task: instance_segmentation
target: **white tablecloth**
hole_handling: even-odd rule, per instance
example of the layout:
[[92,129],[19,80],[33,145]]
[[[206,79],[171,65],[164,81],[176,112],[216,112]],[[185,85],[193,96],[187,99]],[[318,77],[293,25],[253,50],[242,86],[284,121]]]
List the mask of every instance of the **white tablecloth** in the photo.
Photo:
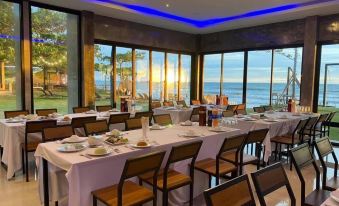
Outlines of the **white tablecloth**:
[[191,114],[193,109],[191,108],[184,109],[180,109],[172,108],[173,107],[167,108],[160,107],[158,108],[153,109],[154,115],[165,114],[170,114],[172,121],[173,124],[177,124],[181,122],[186,122],[184,121],[190,120]]
[[[121,175],[126,159],[154,151],[164,150],[168,152],[163,162],[163,167],[167,160],[171,147],[175,145],[193,141],[197,139],[203,139],[203,144],[198,156],[198,160],[209,157],[214,158],[219,150],[222,143],[225,137],[229,137],[240,134],[241,130],[229,128],[229,132],[220,133],[216,133],[208,131],[207,127],[201,127],[197,126],[191,127],[184,127],[176,125],[171,128],[155,131],[150,131],[149,136],[151,141],[158,143],[152,148],[140,150],[133,150],[124,146],[116,146],[120,151],[120,153],[114,153],[107,157],[88,159],[78,154],[80,153],[60,153],[55,150],[61,145],[54,142],[39,144],[35,154],[38,162],[42,156],[50,163],[66,171],[66,175],[69,191],[68,206],[86,206],[92,205],[92,200],[91,191],[118,183],[120,179]],[[189,197],[187,187],[171,191],[169,197],[171,205],[181,205],[188,201]],[[208,186],[208,176],[200,172],[195,171],[195,182],[194,195],[195,197],[202,193]],[[195,139],[178,136],[178,134],[183,134],[186,130],[194,129],[195,131],[204,135],[204,136]],[[135,142],[143,135],[141,130],[128,131],[127,136],[131,142]],[[175,170],[188,174],[188,161],[183,161],[173,165]],[[158,199],[160,205],[161,197],[160,191]],[[50,184],[50,188],[56,187]],[[41,197],[43,192],[40,190]],[[42,179],[39,175],[40,181]]]
[[[15,172],[20,170],[22,165],[21,160],[21,144],[24,143],[25,127],[25,123],[7,123],[5,119],[0,119],[0,144],[3,148],[2,162],[7,165],[7,179],[12,178]],[[93,116],[97,116],[97,119],[108,119],[108,116],[105,116],[105,113],[89,114],[80,113],[76,114],[67,114],[71,118],[78,117]],[[111,124],[110,129],[117,129],[124,130],[124,124],[117,124],[112,126]],[[68,124],[71,122],[59,121],[58,120],[58,124]],[[110,114],[118,114],[121,112],[113,112]]]

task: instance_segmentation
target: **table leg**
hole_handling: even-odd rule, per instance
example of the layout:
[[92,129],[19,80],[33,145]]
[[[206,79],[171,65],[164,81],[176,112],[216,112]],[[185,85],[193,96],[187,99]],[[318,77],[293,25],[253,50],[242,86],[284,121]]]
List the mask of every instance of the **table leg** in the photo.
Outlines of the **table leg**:
[[46,161],[43,157],[42,159],[43,173],[43,182],[44,198],[44,206],[49,206],[49,194],[48,177],[48,164],[47,159]]

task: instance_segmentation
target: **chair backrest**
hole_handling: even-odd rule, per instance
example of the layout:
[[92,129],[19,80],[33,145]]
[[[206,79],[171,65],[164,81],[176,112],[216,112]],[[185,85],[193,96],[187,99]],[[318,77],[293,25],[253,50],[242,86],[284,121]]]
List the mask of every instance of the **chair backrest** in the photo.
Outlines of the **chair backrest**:
[[26,127],[25,132],[26,134],[31,133],[42,133],[44,128],[49,127],[55,127],[57,125],[57,121],[55,120],[44,120],[40,121],[27,121],[26,123]]
[[183,105],[185,108],[187,106],[186,102],[183,100],[179,100],[178,102],[177,100],[177,105]]
[[175,104],[171,101],[164,101],[163,104],[165,106],[173,107],[174,105]]
[[194,115],[199,115],[199,107],[194,107],[192,110],[191,117]]
[[[299,121],[296,127],[293,132],[293,138],[294,136],[293,141],[295,137],[299,135],[298,134],[302,134],[302,133],[306,126],[309,120],[309,118],[307,119],[303,119]],[[303,137],[300,135],[300,138],[298,139],[302,140],[301,138]]]
[[236,114],[241,114],[246,115],[247,114],[246,109],[246,108],[245,104],[239,104],[238,106],[237,104],[236,110]]
[[105,112],[111,110],[112,110],[112,106],[110,105],[103,105],[101,106],[96,106],[96,111],[99,112]]
[[89,111],[90,111],[90,107],[73,107],[73,113],[83,113]]
[[[242,148],[245,141],[248,135],[246,134],[241,134],[229,138],[225,138],[221,147],[218,153],[217,158],[217,159],[224,153],[229,151],[233,151],[236,150],[236,156],[237,156],[239,152]],[[238,159],[238,157],[235,158]]]
[[121,123],[125,123],[125,119],[126,120],[130,118],[130,113],[122,113],[120,114],[111,114],[109,118],[108,124],[114,124]]
[[71,126],[72,124],[73,129],[78,128],[83,128],[85,123],[92,122],[96,121],[96,116],[89,116],[87,117],[76,117],[72,118],[71,122]]
[[266,137],[267,133],[268,133],[269,129],[260,129],[258,130],[253,130],[248,133],[248,136],[246,140],[245,144],[260,143],[262,144],[262,143]]
[[237,105],[228,105],[227,108],[227,110],[230,110],[234,112],[234,114],[237,108]]
[[142,129],[141,118],[130,118],[126,120],[125,121],[125,128],[126,132],[128,130],[140,129],[141,127]]
[[11,118],[13,118],[21,115],[25,115],[25,116],[29,114],[29,111],[27,110],[18,110],[14,111],[4,111],[4,116],[6,119]]
[[284,169],[281,163],[279,162],[266,167],[266,168],[257,171],[253,173],[251,173],[252,178],[258,197],[259,201],[262,206],[266,206],[266,203],[264,198],[266,195],[271,193],[282,187],[286,187],[290,197],[291,201],[291,205],[294,206],[296,205],[296,200],[292,189]]
[[221,206],[219,205],[228,206],[256,206],[255,201],[249,180],[248,175],[246,174],[226,182],[215,187],[207,190],[204,193],[205,200],[207,206]]
[[312,164],[316,172],[316,189],[320,189],[320,172],[308,144],[306,143],[305,143],[301,145],[290,150],[292,162],[297,172],[297,174],[301,183],[301,205],[304,205],[305,201],[305,180],[301,172],[301,169],[311,164]]
[[74,135],[74,131],[71,125],[61,125],[59,126],[43,128],[42,139],[43,142],[53,141],[62,139],[67,138],[73,135]]
[[39,116],[48,116],[50,114],[57,113],[57,109],[53,109],[55,108],[51,109],[36,109],[36,114]]
[[106,120],[97,120],[97,121],[85,123],[84,126],[85,131],[86,135],[87,136],[97,134],[103,134],[107,132],[109,132],[109,128]]
[[224,110],[222,113],[223,117],[233,117],[234,116],[234,112],[231,110]]
[[317,139],[316,142],[315,146],[319,156],[322,157],[324,157],[332,153],[333,152],[334,152],[332,145],[328,137],[324,137],[324,138]]
[[305,129],[312,129],[316,126],[318,119],[318,117],[311,117],[307,123],[307,126],[306,124]]
[[336,113],[337,112],[331,112],[328,117],[326,121],[328,123],[330,123],[332,120]]
[[327,119],[330,114],[329,113],[327,114],[322,114],[319,116],[317,124],[319,123],[323,124],[322,123],[326,122]]
[[253,111],[259,113],[264,113],[265,111],[264,107],[253,107]]
[[269,105],[265,106],[263,106],[264,110],[267,111],[272,111],[273,109],[273,107]]
[[151,121],[153,116],[153,112],[151,111],[147,111],[149,112],[136,112],[135,114],[135,118],[148,117],[149,117],[150,122]]
[[200,105],[201,104],[200,100],[191,100],[192,105]]
[[159,101],[152,101],[151,105],[151,109],[153,109],[161,107],[161,102]]
[[173,146],[166,165],[188,159],[193,159],[195,160],[201,147],[203,141],[200,140],[189,143],[183,144],[177,146]]
[[154,120],[154,122],[160,125],[163,125],[164,126],[172,124],[172,120],[170,114],[158,114],[160,115],[155,115],[153,116]]

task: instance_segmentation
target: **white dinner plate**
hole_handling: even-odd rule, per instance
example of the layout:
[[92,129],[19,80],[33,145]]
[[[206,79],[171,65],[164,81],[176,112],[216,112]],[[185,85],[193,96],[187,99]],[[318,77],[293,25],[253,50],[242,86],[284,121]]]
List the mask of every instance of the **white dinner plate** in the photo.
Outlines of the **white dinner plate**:
[[131,144],[132,147],[137,148],[149,148],[153,145],[148,143],[146,146],[139,146],[135,143],[136,144]]
[[87,137],[79,137],[76,139],[66,138],[62,140],[62,143],[80,143],[86,141],[87,141]]
[[97,148],[91,148],[87,150],[86,153],[87,155],[94,156],[105,156],[110,154],[113,152],[109,149],[106,149],[106,152],[101,154],[96,154],[95,151]]
[[83,144],[64,144],[57,148],[57,151],[66,153],[77,152],[85,149],[87,146]]
[[167,128],[164,126],[159,126],[158,128],[150,127],[151,130],[163,130]]

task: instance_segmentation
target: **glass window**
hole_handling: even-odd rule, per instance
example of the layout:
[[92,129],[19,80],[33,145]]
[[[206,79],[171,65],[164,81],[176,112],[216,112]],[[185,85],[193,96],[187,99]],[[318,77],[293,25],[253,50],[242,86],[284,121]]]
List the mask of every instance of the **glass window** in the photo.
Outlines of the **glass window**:
[[0,26],[1,30],[0,35],[0,118],[3,118],[3,111],[7,111],[11,110],[22,109],[21,94],[21,68],[20,35],[20,8],[19,4],[5,1],[0,1]]
[[132,93],[132,49],[128,48],[118,47],[116,47],[116,73],[117,71],[116,78],[116,98],[117,108],[121,109],[120,108],[120,101],[121,97],[131,97]]
[[255,106],[266,105],[270,105],[270,95],[271,73],[272,50],[262,50],[258,51],[248,51],[248,61],[247,84],[247,95],[246,104],[247,108],[252,108]]
[[272,90],[272,103],[275,107],[279,106],[286,105],[288,101],[288,99],[292,98],[298,100],[300,99],[300,86],[301,80],[302,48],[288,48],[284,49],[274,49],[274,65],[273,69]]
[[164,64],[165,58],[165,54],[162,52],[154,52],[153,50],[152,55],[152,100],[158,100],[163,101],[164,99],[164,94],[165,76],[165,62]]
[[[323,45],[321,48],[321,59],[320,70],[319,87],[318,108],[318,112],[323,113],[328,113],[333,111],[337,112],[332,121],[335,122],[339,122],[339,89],[338,91],[339,85],[339,44],[334,44],[332,45]],[[332,127],[330,131],[330,138],[335,140],[339,140],[339,128]]]
[[220,95],[220,90],[221,62],[221,54],[212,54],[210,55],[206,55],[204,56],[203,75],[203,99],[205,103],[215,103],[215,97],[216,95]]
[[191,75],[191,56],[189,55],[181,55],[181,63],[180,82],[180,100],[185,100],[186,104],[189,105],[190,105],[190,99]]
[[238,104],[242,103],[243,91],[243,84],[244,62],[244,52],[237,52],[235,53],[224,53],[223,66],[223,87],[222,94],[228,96],[229,100],[230,103],[234,104]]
[[173,101],[178,100],[178,83],[179,79],[178,60],[178,54],[174,54],[168,53],[167,56],[167,79],[166,77],[167,85],[167,95],[166,100],[171,100]]
[[79,93],[78,82],[79,47],[78,42],[78,16],[72,14],[36,7],[31,7],[32,39],[32,52],[33,82],[34,106],[35,109],[47,108],[57,108],[59,113],[70,113],[73,107],[78,106],[78,95],[73,95]]
[[98,106],[99,105],[112,105],[112,95],[113,79],[112,68],[113,70],[112,61],[112,46],[96,44],[95,47],[95,90],[96,100],[95,104]]
[[136,60],[136,110],[139,111],[148,111],[149,109],[149,51],[147,50],[135,50]]

